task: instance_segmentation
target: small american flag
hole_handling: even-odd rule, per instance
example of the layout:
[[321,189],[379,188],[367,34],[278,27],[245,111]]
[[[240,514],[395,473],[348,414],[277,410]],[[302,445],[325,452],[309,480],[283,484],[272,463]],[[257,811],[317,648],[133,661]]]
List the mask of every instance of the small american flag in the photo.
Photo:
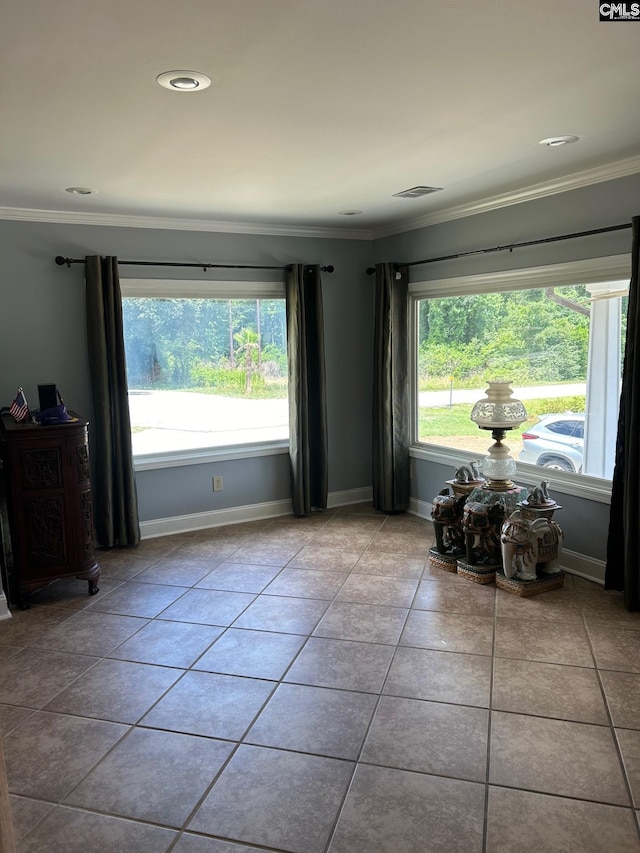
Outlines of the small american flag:
[[11,414],[16,422],[21,422],[27,420],[29,417],[29,408],[22,387],[19,387],[16,398],[12,403],[9,409],[10,414]]

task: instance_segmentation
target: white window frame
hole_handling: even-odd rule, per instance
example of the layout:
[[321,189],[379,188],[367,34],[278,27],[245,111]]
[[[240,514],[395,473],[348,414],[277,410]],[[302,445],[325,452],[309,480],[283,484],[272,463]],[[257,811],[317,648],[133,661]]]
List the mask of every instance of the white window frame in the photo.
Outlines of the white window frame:
[[[470,461],[478,457],[474,453],[418,441],[417,359],[418,337],[417,306],[419,299],[472,295],[513,290],[580,285],[631,278],[631,256],[624,254],[564,263],[497,272],[410,283],[409,337],[410,367],[409,371],[412,431],[410,457],[436,462],[454,468],[459,467],[461,460]],[[558,492],[610,504],[611,481],[587,475],[578,475],[567,472],[553,471],[553,483]],[[518,481],[529,486],[540,482],[540,467],[517,462]]]
[[[122,278],[120,283],[122,297],[171,298],[262,299],[285,299],[285,285],[283,281],[237,281],[223,280],[211,281],[160,279],[144,279]],[[289,453],[289,439],[278,440],[181,451],[173,451],[134,457],[134,470],[138,471],[176,467],[263,456],[285,454]]]

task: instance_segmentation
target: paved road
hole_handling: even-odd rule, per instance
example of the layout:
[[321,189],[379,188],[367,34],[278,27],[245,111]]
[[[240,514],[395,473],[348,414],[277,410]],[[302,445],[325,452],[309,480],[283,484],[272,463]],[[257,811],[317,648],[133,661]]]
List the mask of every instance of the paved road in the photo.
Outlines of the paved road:
[[[419,392],[419,406],[442,406],[459,403],[474,403],[486,396],[486,388],[471,390],[454,388],[452,390]],[[541,398],[541,397],[554,398],[568,396],[584,395],[586,391],[586,383],[569,384],[523,387],[514,387],[513,392],[513,397],[521,400]]]
[[[133,450],[136,455],[215,446],[223,446],[249,442],[260,442],[288,438],[288,400],[251,400],[223,397],[195,392],[175,391],[131,391],[129,395],[131,422],[134,429]],[[419,399],[420,406],[448,406],[450,402],[472,404],[485,396],[486,388],[471,390],[458,390],[454,388],[452,394],[448,391],[420,392]],[[584,384],[515,388],[513,396],[524,400],[540,397],[572,396],[586,393]]]
[[134,455],[164,452],[181,449],[231,445],[239,443],[268,441],[288,438],[288,400],[251,400],[223,397],[195,392],[171,391],[130,391],[129,396],[131,423],[134,430],[132,441]]

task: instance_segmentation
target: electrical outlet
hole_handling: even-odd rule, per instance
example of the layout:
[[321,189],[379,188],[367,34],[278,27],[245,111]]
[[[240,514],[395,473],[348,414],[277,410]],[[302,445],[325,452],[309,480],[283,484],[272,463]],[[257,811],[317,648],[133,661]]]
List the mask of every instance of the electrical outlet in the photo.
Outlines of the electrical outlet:
[[213,491],[215,492],[223,490],[223,476],[218,475],[213,477]]

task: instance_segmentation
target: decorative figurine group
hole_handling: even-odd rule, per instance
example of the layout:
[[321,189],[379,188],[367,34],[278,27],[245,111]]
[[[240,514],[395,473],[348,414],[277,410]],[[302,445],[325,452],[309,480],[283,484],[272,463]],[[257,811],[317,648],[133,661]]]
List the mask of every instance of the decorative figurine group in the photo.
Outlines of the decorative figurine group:
[[562,508],[549,496],[548,481],[528,490],[520,486],[504,491],[495,491],[487,488],[475,462],[457,469],[454,480],[447,480],[447,486],[433,500],[431,513],[435,529],[436,545],[430,549],[430,561],[433,565],[462,575],[478,583],[495,583],[500,587],[521,596],[528,596],[563,586],[564,573],[558,565],[563,539],[562,530],[552,518],[554,512]]

